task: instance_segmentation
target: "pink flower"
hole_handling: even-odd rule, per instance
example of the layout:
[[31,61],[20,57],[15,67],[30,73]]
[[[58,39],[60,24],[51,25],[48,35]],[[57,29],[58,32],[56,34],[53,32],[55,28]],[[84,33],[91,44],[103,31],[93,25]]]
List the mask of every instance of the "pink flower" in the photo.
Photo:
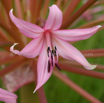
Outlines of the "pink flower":
[[15,94],[0,88],[0,101],[3,101],[7,103],[18,103],[16,102],[17,96],[16,94],[15,96]]
[[84,56],[82,55],[80,51],[77,50],[77,49],[67,42],[68,41],[75,41],[82,40],[86,39],[90,37],[99,29],[100,25],[91,28],[83,29],[78,29],[62,30],[58,30],[60,27],[62,23],[62,19],[63,19],[62,13],[59,8],[55,5],[51,5],[53,6],[49,7],[50,10],[48,18],[44,27],[42,28],[36,25],[19,19],[15,17],[12,13],[13,10],[10,11],[10,18],[23,34],[28,37],[33,38],[33,40],[20,51],[16,50],[14,50],[14,46],[18,44],[16,43],[10,48],[11,52],[16,53],[14,54],[22,55],[28,58],[33,58],[39,55],[39,57],[37,65],[37,85],[34,92],[38,89],[48,80],[52,73],[53,67],[55,66],[60,70],[59,66],[58,65],[58,55],[59,55],[64,58],[70,60],[74,60],[78,62],[83,65],[86,69],[91,70],[95,68],[96,66],[97,65],[92,65],[88,63]]

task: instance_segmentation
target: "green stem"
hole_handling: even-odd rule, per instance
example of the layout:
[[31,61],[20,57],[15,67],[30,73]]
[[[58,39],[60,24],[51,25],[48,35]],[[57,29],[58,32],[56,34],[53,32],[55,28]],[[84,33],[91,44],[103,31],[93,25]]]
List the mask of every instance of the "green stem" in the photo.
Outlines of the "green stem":
[[32,94],[34,93],[33,92],[35,88],[35,87],[34,83],[30,83],[30,84],[24,86],[20,89],[21,99],[21,103],[40,103],[39,100],[37,93]]

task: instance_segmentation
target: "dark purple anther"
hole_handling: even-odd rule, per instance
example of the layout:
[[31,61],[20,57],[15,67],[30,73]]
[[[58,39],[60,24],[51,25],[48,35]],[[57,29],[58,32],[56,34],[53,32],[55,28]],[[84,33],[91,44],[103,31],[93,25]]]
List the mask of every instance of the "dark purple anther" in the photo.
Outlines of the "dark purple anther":
[[61,71],[61,69],[56,62],[55,65],[57,68],[57,69]]
[[58,56],[56,54],[57,49],[55,45],[54,56]]
[[56,56],[56,51],[54,51],[54,56]]
[[57,49],[55,45],[55,47],[55,52]]
[[48,60],[48,72],[50,72],[50,60]]
[[48,58],[49,56],[50,47],[47,48]]
[[53,55],[54,51],[52,49],[51,55],[51,59],[52,61],[51,62],[53,67]]

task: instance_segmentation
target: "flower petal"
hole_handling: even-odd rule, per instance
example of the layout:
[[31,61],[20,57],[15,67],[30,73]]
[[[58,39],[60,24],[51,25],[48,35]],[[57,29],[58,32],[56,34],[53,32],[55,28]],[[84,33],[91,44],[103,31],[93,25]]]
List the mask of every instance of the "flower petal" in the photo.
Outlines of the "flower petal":
[[12,21],[19,29],[25,36],[32,38],[36,38],[40,36],[41,34],[42,36],[42,34],[44,31],[45,30],[36,25],[25,21],[17,18],[14,16],[12,12],[13,12],[13,9],[11,9],[9,13],[10,17]]
[[58,50],[59,55],[66,59],[70,59],[71,58],[76,61],[83,65],[86,69],[91,70],[95,68],[96,66],[97,65],[92,65],[88,63],[84,56],[82,55],[80,51],[79,51],[74,47],[70,44],[65,41],[62,40],[57,38],[58,37],[53,37],[52,40],[52,44],[57,47],[57,52]]
[[59,29],[62,23],[63,16],[61,10],[55,5],[51,5],[53,6],[49,7],[50,10],[48,18],[45,25],[44,29],[50,29],[55,30]]
[[3,101],[7,103],[18,103],[16,102],[17,96],[16,94],[15,96],[15,94],[0,88],[0,101]]
[[52,73],[52,67],[51,66],[51,70],[49,73],[48,70],[48,61],[47,48],[47,47],[45,40],[42,48],[43,49],[41,49],[38,61],[37,68],[37,85],[34,91],[34,94],[37,89],[38,89],[48,80]]
[[95,33],[96,33],[96,31],[102,26],[99,25],[91,28],[83,29],[74,29],[66,30],[62,30],[52,31],[53,34],[56,34],[54,35],[61,39],[67,41],[75,41],[82,40],[86,39],[90,37]]
[[36,57],[39,53],[43,43],[43,41],[42,37],[41,37],[34,39],[28,44],[20,51],[16,50],[14,50],[14,46],[18,43],[15,43],[12,47],[11,45],[10,51],[16,54],[21,55],[22,55],[28,58],[32,58]]

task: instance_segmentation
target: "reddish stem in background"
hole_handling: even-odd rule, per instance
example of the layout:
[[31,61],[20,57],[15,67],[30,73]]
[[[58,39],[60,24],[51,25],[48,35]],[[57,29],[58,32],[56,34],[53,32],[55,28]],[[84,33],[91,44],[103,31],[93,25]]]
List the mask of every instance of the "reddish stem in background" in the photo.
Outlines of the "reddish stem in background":
[[97,78],[102,79],[104,79],[104,73],[99,72],[95,71],[91,71],[89,70],[83,69],[76,67],[67,65],[60,63],[59,64],[59,65],[61,68],[63,70],[77,74],[79,74],[83,75]]
[[56,4],[61,10],[61,4],[62,0],[57,0]]
[[[70,66],[71,65],[76,67],[80,67],[82,68],[84,67],[80,64],[76,62],[72,61],[62,60],[64,61],[61,61],[59,62],[63,64],[64,63]],[[98,63],[97,66],[95,69],[98,70],[104,70],[104,65],[100,65]],[[94,64],[92,65],[96,65],[97,64]]]
[[[29,4],[28,0],[23,0],[21,1],[20,1],[22,6],[21,7],[23,11],[24,15],[22,16],[24,16],[29,8]],[[31,0],[29,0],[29,1],[30,1]]]
[[9,1],[5,0],[1,0],[2,3],[4,7],[4,11],[7,11],[5,12],[6,20],[9,22],[7,23],[11,23],[10,24],[15,31],[17,31],[17,28],[16,27],[10,19],[9,14],[10,9],[11,11],[12,5],[12,0],[7,0]]
[[0,47],[4,49],[9,52],[10,52],[10,46],[14,45],[13,44],[12,42],[6,41],[0,41]]
[[62,0],[64,1],[63,6],[63,8],[66,4],[67,6],[68,0]]
[[8,16],[5,9],[3,8],[1,4],[0,5],[0,20],[4,22],[5,23],[10,26],[10,25],[9,21]]
[[49,7],[50,0],[45,0],[44,3],[42,14],[43,19],[45,19],[47,14],[48,7]]
[[37,25],[37,19],[39,18],[41,11],[41,9],[43,1],[41,0],[39,0],[37,6],[37,11],[35,16],[36,20],[35,22]]
[[96,69],[100,70],[104,70],[104,65],[98,65],[98,63]]
[[16,10],[17,12],[16,13],[18,18],[23,19],[22,10],[20,0],[15,0]]
[[83,53],[83,54],[86,58],[90,58],[94,57],[92,58],[97,57],[104,57],[104,53],[95,53],[89,54],[91,53],[87,54]]
[[5,23],[10,26],[13,25],[11,26],[15,25],[10,21],[9,14],[8,16],[9,12],[8,14],[5,9],[3,9],[4,19],[5,19]]
[[104,1],[103,0],[101,1],[96,2],[93,6],[97,6],[103,4],[104,4]]
[[74,11],[78,5],[81,1],[82,0],[71,0],[70,3],[65,11],[63,18],[63,23],[67,20]]
[[100,20],[95,20],[91,22],[89,22],[77,28],[87,28],[92,27],[96,25],[99,25],[100,23],[104,23],[104,19],[98,19]]
[[104,49],[93,49],[91,50],[81,50],[81,53],[102,53],[100,52],[104,53]]
[[[37,90],[38,98],[39,96],[40,103],[47,103],[47,101],[43,87],[41,87],[41,88]],[[32,65],[32,69],[34,73],[34,76],[35,80],[34,78],[35,82],[36,85],[37,81],[37,64],[35,60],[33,61],[32,61],[30,65]]]
[[20,45],[23,49],[24,45],[23,41],[22,41],[20,36],[19,36],[18,32],[13,31],[12,28],[10,28],[5,24],[1,21],[0,22],[0,26],[6,30],[15,41],[21,44],[22,45]]
[[23,58],[24,57],[16,56],[9,56],[11,55],[4,57],[2,58],[1,56],[0,61],[0,65],[12,62],[17,61],[19,58],[19,60]]
[[5,58],[7,56],[10,56],[10,53],[6,51],[0,51],[0,56],[1,58],[4,57],[5,54]]
[[37,90],[38,98],[39,96],[40,103],[47,103],[47,100],[45,95],[44,88],[42,86],[41,88]]
[[63,29],[69,27],[79,16],[80,18],[80,14],[81,15],[90,7],[98,0],[89,0],[81,7],[70,17],[68,18],[70,19],[66,20],[65,24],[64,22],[60,29]]
[[[23,12],[22,14],[22,9],[20,0],[15,0],[16,10],[17,11],[16,14],[18,18],[23,19],[23,14],[22,16]],[[24,42],[24,44],[27,44],[27,37],[25,35],[21,35],[21,38],[24,38],[22,39]]]
[[6,67],[1,70],[0,71],[0,77],[1,77],[14,70],[22,65],[26,62],[25,59],[26,58],[22,58],[20,59],[14,63],[13,63],[10,65]]
[[1,3],[0,5],[0,18],[4,23],[5,21],[5,20],[3,16],[1,8]]
[[[12,46],[13,44],[13,42],[7,41],[4,41],[0,42],[0,47],[9,46]],[[9,48],[10,48],[11,47],[9,47]],[[9,49],[9,51],[10,51],[10,50]]]
[[5,32],[0,28],[0,38],[4,41],[9,41],[9,40]]
[[31,64],[34,75],[35,85],[37,82],[37,64],[35,60],[33,61],[31,61],[30,66]]
[[36,19],[36,15],[38,3],[38,0],[30,0],[28,1],[29,5],[29,9],[31,14],[31,22],[34,23],[35,23]]
[[85,98],[92,103],[102,103],[102,102],[98,100],[90,94],[77,85],[70,79],[67,77],[67,75],[61,73],[55,70],[53,70],[53,74],[62,81],[66,84],[77,92]]
[[44,20],[45,19],[47,14],[47,11],[49,7],[50,0],[45,0],[43,8],[42,16]]
[[7,0],[9,1],[5,0],[1,0],[1,1],[4,6],[6,11],[9,12],[12,7],[12,0]]

